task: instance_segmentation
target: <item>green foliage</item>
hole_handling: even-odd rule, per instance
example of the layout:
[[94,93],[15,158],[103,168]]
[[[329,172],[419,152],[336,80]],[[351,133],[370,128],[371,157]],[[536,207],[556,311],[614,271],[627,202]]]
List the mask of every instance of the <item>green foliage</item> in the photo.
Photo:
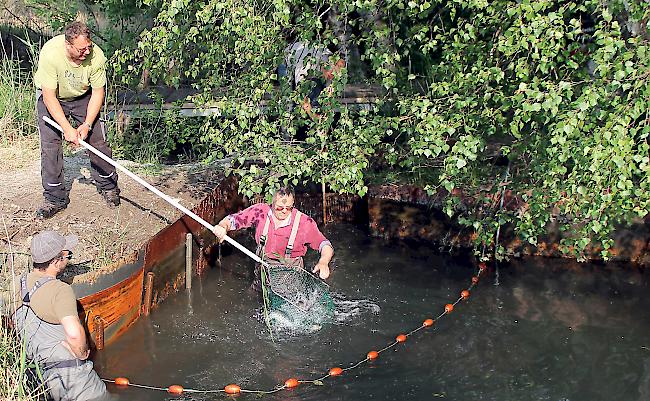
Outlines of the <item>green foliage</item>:
[[34,99],[35,99],[35,93],[31,79],[31,73],[21,66],[19,62],[0,56],[0,100],[0,134],[0,144],[4,145],[36,135]]
[[[384,0],[317,2],[298,0],[251,1],[239,0],[173,0],[162,4],[153,28],[142,33],[136,50],[118,52],[116,71],[128,81],[148,69],[156,80],[173,85],[190,84],[202,92],[193,100],[219,109],[221,113],[205,123],[205,140],[215,145],[212,158],[231,157],[246,195],[270,191],[281,183],[324,182],[337,192],[366,193],[369,174],[382,173],[423,184],[431,192],[449,193],[445,211],[477,231],[477,245],[492,246],[497,227],[509,224],[523,240],[535,245],[549,223],[557,222],[565,232],[564,249],[583,259],[587,245],[600,247],[607,258],[614,226],[645,217],[649,211],[648,154],[650,79],[648,24],[650,13],[645,0],[582,1]],[[321,94],[321,119],[310,119],[299,106],[307,88],[275,90],[277,65],[282,61],[284,47],[298,39],[349,51],[349,66],[361,66],[353,73],[385,88],[385,96],[366,110],[341,106],[339,99],[348,77],[346,70],[332,82],[333,92]],[[500,200],[506,192],[515,202],[502,208]],[[343,31],[335,29],[332,19],[337,20]]]
[[113,151],[116,156],[142,163],[148,163],[157,164],[161,161],[179,160],[183,161],[194,160],[201,157],[205,157],[208,147],[202,132],[204,121],[200,118],[187,118],[180,115],[180,103],[169,109],[162,109],[162,98],[156,98],[157,108],[136,110],[132,113],[132,117],[118,117],[109,127],[109,135]]
[[26,4],[42,18],[56,32],[62,32],[66,25],[82,16],[83,20],[88,24],[103,50],[109,55],[119,48],[133,46],[138,35],[152,23],[153,17],[157,14],[160,1],[134,0],[67,0],[61,1],[39,0],[26,0]]

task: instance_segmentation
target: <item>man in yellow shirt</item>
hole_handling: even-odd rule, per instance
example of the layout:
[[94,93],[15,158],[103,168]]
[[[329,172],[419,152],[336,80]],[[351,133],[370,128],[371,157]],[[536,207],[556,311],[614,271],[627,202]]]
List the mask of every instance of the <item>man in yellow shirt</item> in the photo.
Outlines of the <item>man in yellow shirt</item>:
[[[62,139],[78,145],[81,138],[109,157],[113,155],[106,140],[104,127],[98,116],[105,97],[106,74],[105,69],[106,58],[100,48],[91,41],[89,28],[81,22],[72,22],[65,30],[65,34],[54,37],[45,43],[39,56],[38,67],[33,79],[37,90],[37,110],[41,149],[41,173],[45,199],[43,205],[36,212],[36,218],[46,219],[66,208],[69,203],[69,191],[64,181]],[[91,174],[98,191],[103,197],[110,207],[118,206],[120,202],[116,168],[90,152]],[[63,128],[63,135],[44,121],[42,116],[49,116]],[[75,120],[76,129],[68,120]]]

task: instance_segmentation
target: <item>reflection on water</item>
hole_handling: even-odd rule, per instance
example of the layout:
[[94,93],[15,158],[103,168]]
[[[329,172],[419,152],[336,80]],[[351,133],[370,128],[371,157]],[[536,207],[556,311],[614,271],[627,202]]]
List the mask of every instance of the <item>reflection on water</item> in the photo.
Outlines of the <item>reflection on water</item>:
[[[305,385],[265,397],[282,400],[589,400],[650,400],[649,274],[617,266],[580,264],[550,259],[528,259],[500,267],[500,285],[495,287],[489,274],[473,291],[468,301],[460,304],[431,329],[421,331],[375,360],[339,377],[327,379],[322,386]],[[215,269],[203,280],[195,280],[191,292],[182,292],[164,303],[96,357],[96,367],[102,377],[127,376],[132,382],[163,387],[178,383],[187,388],[218,389],[231,382],[251,389],[270,389],[292,377],[311,379],[324,375],[332,366],[346,367],[364,358],[367,352],[390,344],[396,335],[419,326],[424,318],[435,316],[468,285],[475,268],[471,259],[461,260],[433,254],[433,247],[370,239],[351,225],[328,226],[328,236],[336,239],[335,270],[330,280],[336,306],[336,321],[313,332],[270,337],[265,325],[255,318],[260,303],[241,277],[250,263],[240,254],[223,259],[230,271]],[[178,399],[165,393],[133,388],[122,389],[108,388],[126,400]],[[217,399],[221,396],[192,394],[191,399]],[[240,399],[256,399],[251,395],[241,395]]]

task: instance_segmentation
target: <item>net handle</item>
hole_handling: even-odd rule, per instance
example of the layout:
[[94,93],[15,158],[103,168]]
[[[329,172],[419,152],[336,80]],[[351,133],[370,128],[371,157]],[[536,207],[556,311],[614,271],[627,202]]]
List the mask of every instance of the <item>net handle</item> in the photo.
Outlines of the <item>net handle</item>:
[[[79,143],[87,149],[131,178],[158,196],[208,229],[213,232],[214,226],[210,224],[174,199],[165,194],[138,176],[127,169],[86,142],[79,137]],[[224,239],[229,243],[257,262],[263,265],[268,265],[265,261],[236,241],[226,235]],[[53,127],[62,132],[64,131],[59,124],[47,116],[43,116],[43,120]]]

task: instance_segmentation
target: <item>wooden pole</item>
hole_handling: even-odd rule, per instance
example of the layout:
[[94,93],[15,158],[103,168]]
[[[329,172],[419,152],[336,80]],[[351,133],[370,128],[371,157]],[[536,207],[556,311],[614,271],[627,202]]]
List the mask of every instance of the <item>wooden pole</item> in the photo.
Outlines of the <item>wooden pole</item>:
[[144,302],[143,309],[143,313],[146,317],[149,315],[152,302],[152,291],[154,276],[154,272],[148,272],[146,277],[145,286]]
[[192,273],[192,234],[187,232],[186,237],[186,260],[185,279],[185,283],[186,289],[191,289]]

